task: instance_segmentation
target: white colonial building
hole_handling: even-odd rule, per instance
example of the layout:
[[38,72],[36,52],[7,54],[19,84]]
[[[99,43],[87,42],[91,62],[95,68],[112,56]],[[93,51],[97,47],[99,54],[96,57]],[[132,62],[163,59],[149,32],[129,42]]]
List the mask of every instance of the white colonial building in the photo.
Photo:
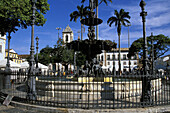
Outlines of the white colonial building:
[[[107,72],[107,70],[112,71],[114,66],[115,68],[115,69],[118,73],[119,67],[119,63],[118,56],[119,54],[118,49],[114,49],[110,52],[106,52],[104,50],[102,53],[97,55],[97,60],[103,64],[102,68],[106,70]],[[121,48],[121,54],[120,52],[121,58],[121,71],[124,72],[129,71],[129,60],[127,56],[129,49],[130,48]],[[130,59],[130,68],[131,70],[138,65],[138,56],[136,55]]]
[[6,39],[6,35],[2,36],[0,33],[0,60],[6,59],[5,58],[5,49]]

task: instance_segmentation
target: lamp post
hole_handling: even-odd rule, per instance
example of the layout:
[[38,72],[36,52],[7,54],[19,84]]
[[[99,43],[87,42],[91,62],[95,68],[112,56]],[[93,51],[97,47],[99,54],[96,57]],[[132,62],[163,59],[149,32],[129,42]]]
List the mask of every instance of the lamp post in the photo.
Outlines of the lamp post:
[[152,49],[152,75],[156,74],[155,73],[154,66],[154,48],[153,39],[154,41],[153,33],[151,33],[151,43],[152,47],[151,45]]
[[[80,34],[79,36],[80,32],[81,31],[77,31],[78,35],[78,42],[80,39]],[[82,39],[81,38],[81,40],[82,40]]]
[[10,62],[9,53],[10,45],[10,41],[11,37],[9,32],[8,41],[8,51],[7,62],[5,70],[6,74],[5,79],[5,89],[7,89],[11,88],[10,77],[10,75],[9,75],[11,71],[10,67],[10,63],[9,60]]
[[75,52],[74,55],[74,74],[76,74],[76,56],[77,52]]
[[150,101],[151,97],[151,92],[150,79],[148,75],[149,75],[148,71],[149,71],[147,63],[148,63],[148,56],[147,47],[148,49],[147,44],[146,31],[146,27],[145,25],[146,19],[145,17],[147,16],[147,12],[145,12],[145,8],[144,8],[146,4],[144,1],[145,0],[141,0],[140,5],[140,6],[142,10],[142,13],[141,11],[140,16],[142,16],[143,28],[143,37],[144,43],[143,58],[143,63],[144,75],[145,75],[142,80],[142,94],[141,101],[143,106],[148,105],[150,104],[151,100]]
[[[130,50],[130,39],[129,32],[129,28],[131,25],[132,24],[127,24],[128,30],[128,47]],[[131,65],[130,60],[130,58],[128,58],[129,60],[129,74],[131,72],[130,65]]]
[[[96,0],[96,18],[98,18],[98,0]],[[98,37],[99,33],[98,32],[99,28],[97,24],[96,26],[96,39],[98,40],[99,35]]]
[[35,62],[34,57],[34,31],[35,17],[36,19],[35,14],[36,8],[35,3],[36,5],[37,0],[32,0],[32,8],[33,12],[32,17],[32,26],[31,37],[31,41],[30,54],[29,71],[28,76],[29,74],[28,79],[28,86],[27,99],[28,99],[36,100],[36,96],[35,81],[35,75],[34,77],[35,73],[35,69],[34,66]]
[[[58,41],[59,39],[59,30],[62,30],[60,29],[62,28],[58,27],[55,29],[58,30]],[[58,74],[60,70],[59,67],[59,62],[58,64]]]
[[58,30],[58,41],[59,39],[59,30],[62,30],[60,29],[62,28],[58,27],[55,29]]
[[37,35],[36,40],[36,68],[38,72],[38,50],[39,46],[38,48],[39,42],[38,44],[39,39]]
[[[113,57],[114,55],[113,60],[113,75],[116,75],[115,64],[115,48],[113,48]],[[115,43],[115,40],[112,41]]]

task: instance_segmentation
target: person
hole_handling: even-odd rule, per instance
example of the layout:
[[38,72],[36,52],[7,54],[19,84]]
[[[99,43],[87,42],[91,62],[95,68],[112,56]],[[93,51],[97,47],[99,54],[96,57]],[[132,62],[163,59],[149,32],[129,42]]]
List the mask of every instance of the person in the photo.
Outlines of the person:
[[73,74],[73,71],[71,69],[71,74]]
[[104,74],[103,69],[102,71],[103,62],[101,60],[99,67],[99,72],[100,76],[102,74]]
[[63,76],[65,76],[65,72],[63,72]]

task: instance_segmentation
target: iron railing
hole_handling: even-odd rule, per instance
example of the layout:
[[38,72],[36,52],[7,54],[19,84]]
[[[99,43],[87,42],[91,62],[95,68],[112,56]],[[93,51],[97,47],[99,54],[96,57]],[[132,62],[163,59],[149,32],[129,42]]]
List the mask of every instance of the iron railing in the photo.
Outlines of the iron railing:
[[[28,78],[28,73],[23,71],[12,71],[11,76],[11,89],[3,89],[3,86],[1,86],[1,98],[10,95],[14,96],[13,100],[25,103],[36,104],[44,106],[60,107],[67,108],[72,108],[95,109],[107,109],[124,108],[128,108],[145,107],[152,106],[165,105],[170,104],[170,75],[161,74],[149,75],[114,75],[107,73],[104,75],[98,75],[94,76],[92,75],[87,77],[86,75],[81,73],[73,75],[72,72],[61,72],[48,71],[35,74],[36,80],[36,94],[37,98],[32,100],[27,98],[28,82],[30,82]],[[142,81],[146,76],[150,81],[151,86],[151,90],[149,91],[151,95],[149,103],[141,102],[142,94]],[[1,77],[5,76],[5,72],[0,71]],[[1,85],[3,85],[3,80],[1,79]]]

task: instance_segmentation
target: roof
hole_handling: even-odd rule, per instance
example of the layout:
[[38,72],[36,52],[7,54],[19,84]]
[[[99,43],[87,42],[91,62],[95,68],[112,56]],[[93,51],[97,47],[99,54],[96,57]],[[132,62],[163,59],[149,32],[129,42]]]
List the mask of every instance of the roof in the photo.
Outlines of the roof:
[[[10,49],[9,52],[11,53],[15,53],[18,54],[12,49]],[[8,52],[8,49],[5,49],[5,52]]]
[[31,55],[29,54],[23,54],[21,55],[17,55],[21,58],[27,58]]
[[6,35],[2,36],[0,33],[0,39],[6,40]]
[[68,24],[65,30],[62,31],[65,32],[73,32],[71,28],[69,26]]
[[[120,48],[121,52],[122,51],[128,52],[129,50],[129,48]],[[119,51],[119,48],[115,48],[117,49],[112,49],[112,51]]]

